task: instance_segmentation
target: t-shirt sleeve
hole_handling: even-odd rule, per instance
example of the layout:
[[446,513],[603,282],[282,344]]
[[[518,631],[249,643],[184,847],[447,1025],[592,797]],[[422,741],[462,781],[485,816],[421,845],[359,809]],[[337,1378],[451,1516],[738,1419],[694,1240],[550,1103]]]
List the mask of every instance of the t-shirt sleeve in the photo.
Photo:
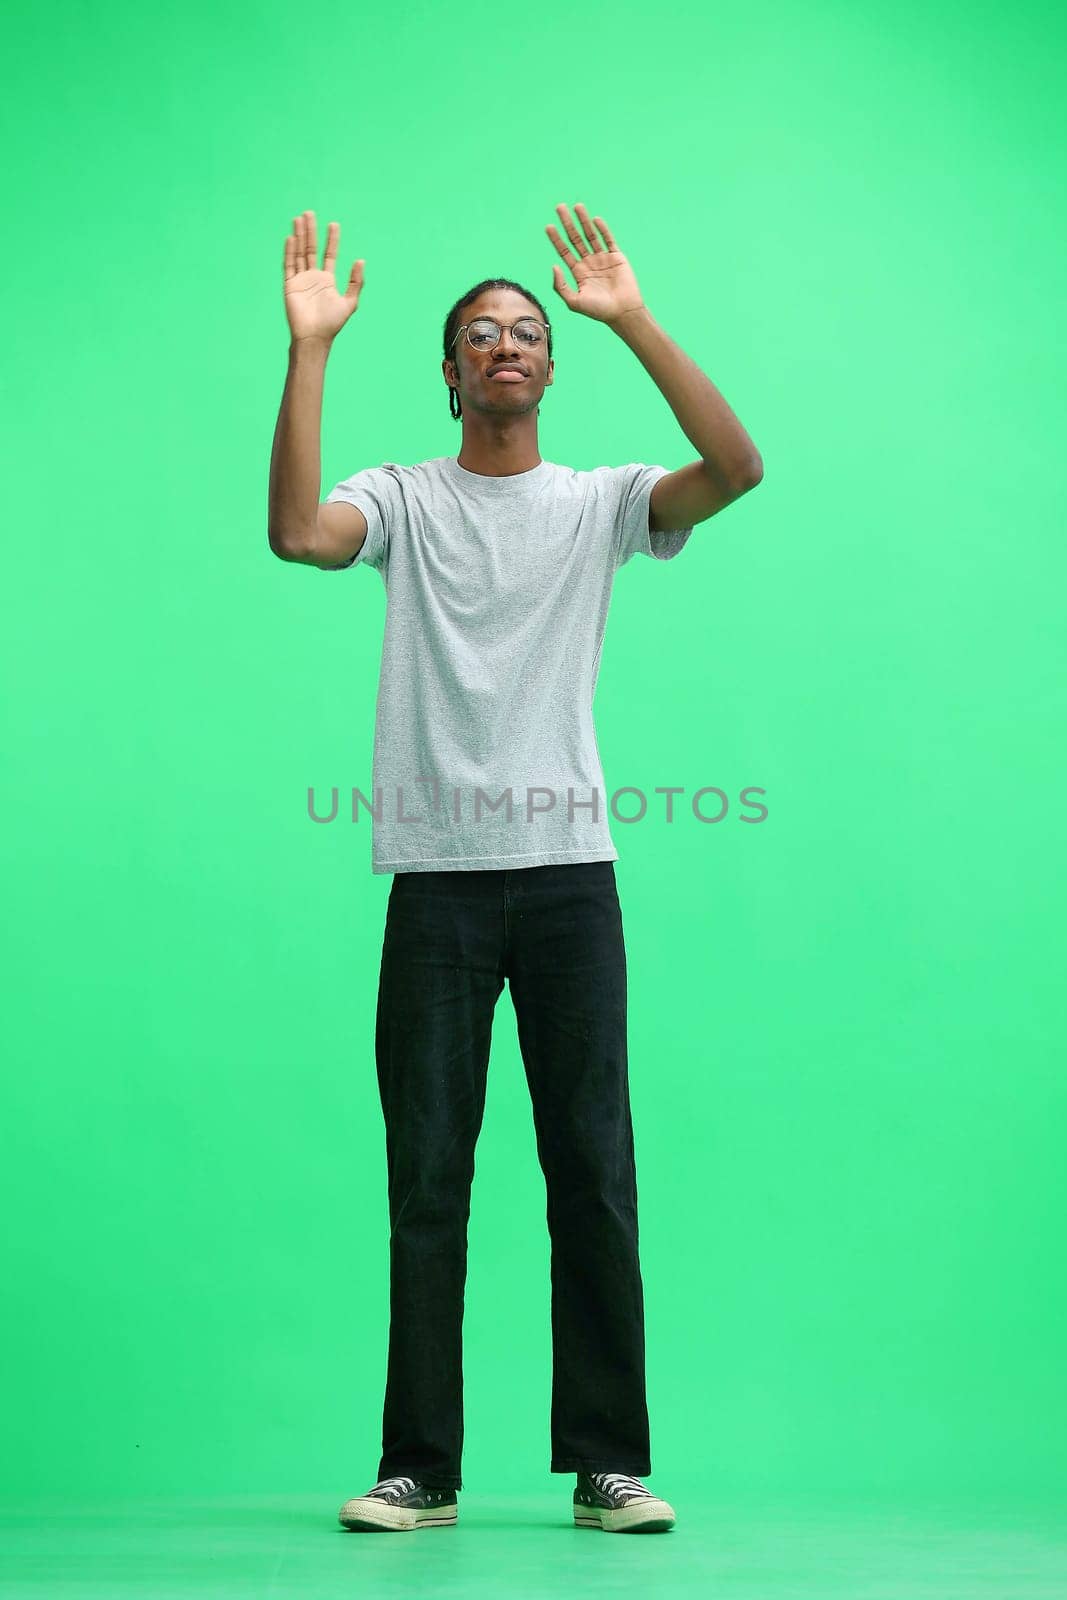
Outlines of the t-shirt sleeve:
[[614,564],[617,570],[639,552],[659,560],[671,560],[681,552],[693,531],[692,527],[667,531],[649,531],[649,505],[652,489],[657,481],[668,474],[668,469],[661,465],[632,463],[612,470],[614,485],[619,496],[614,549]]
[[357,564],[369,565],[379,570],[384,580],[387,576],[391,539],[407,513],[402,486],[402,473],[412,470],[393,463],[386,463],[381,466],[362,469],[336,485],[325,498],[325,503],[344,501],[357,507],[367,520],[367,535],[359,551],[345,561],[322,570],[344,570]]

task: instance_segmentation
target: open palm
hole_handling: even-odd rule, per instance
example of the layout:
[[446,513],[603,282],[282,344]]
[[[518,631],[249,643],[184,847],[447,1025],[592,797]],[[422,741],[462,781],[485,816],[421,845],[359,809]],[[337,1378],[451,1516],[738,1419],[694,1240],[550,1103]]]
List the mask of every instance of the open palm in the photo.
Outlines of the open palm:
[[643,307],[643,299],[634,273],[625,255],[619,249],[603,217],[590,218],[587,208],[580,202],[574,207],[584,231],[584,239],[565,204],[556,207],[568,236],[577,250],[577,256],[568,248],[555,225],[547,225],[546,231],[563,260],[570,268],[577,284],[576,290],[568,286],[562,266],[553,267],[553,285],[570,309],[604,322],[611,322],[626,312]]
[[286,315],[293,339],[313,338],[332,339],[356,309],[363,284],[365,260],[358,259],[352,267],[345,294],[338,294],[335,275],[340,226],[337,222],[329,222],[322,269],[318,269],[315,212],[307,211],[294,219],[293,232],[285,239],[283,284]]

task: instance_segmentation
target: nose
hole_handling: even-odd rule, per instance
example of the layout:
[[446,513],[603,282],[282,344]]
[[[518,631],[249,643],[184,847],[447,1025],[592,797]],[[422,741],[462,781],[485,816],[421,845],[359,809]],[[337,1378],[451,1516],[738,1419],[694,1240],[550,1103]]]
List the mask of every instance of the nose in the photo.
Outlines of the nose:
[[517,349],[511,330],[502,329],[500,336],[491,353],[493,363],[517,357]]

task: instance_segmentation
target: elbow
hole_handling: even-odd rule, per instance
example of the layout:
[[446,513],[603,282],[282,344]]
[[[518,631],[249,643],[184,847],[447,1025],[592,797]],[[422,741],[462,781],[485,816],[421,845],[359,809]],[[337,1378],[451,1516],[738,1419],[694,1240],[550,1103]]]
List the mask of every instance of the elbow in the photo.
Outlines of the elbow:
[[736,481],[736,489],[738,494],[744,494],[757,486],[763,479],[764,471],[762,459],[757,453],[746,465]]
[[292,536],[272,529],[268,529],[268,543],[270,551],[280,560],[288,562],[300,561],[307,558],[307,550],[303,543]]

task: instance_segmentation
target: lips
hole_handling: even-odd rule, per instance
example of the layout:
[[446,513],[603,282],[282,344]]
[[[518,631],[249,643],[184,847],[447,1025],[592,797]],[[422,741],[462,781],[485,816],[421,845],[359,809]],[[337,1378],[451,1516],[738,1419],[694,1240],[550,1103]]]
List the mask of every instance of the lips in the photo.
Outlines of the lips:
[[515,364],[504,364],[490,370],[489,374],[490,378],[495,377],[501,373],[512,373],[522,376],[526,376],[524,370]]

